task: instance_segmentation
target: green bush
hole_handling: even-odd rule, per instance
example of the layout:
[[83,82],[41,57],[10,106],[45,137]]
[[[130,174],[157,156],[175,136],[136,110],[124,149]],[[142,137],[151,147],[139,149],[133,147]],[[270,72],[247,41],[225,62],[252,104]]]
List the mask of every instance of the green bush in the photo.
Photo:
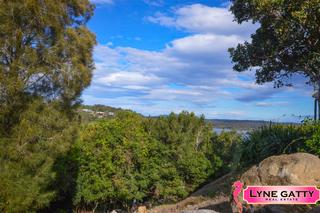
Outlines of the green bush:
[[149,119],[146,125],[148,131],[150,135],[162,144],[164,144],[169,153],[169,160],[175,164],[179,174],[183,179],[183,180],[188,186],[188,192],[194,190],[198,185],[202,183],[218,169],[221,165],[221,161],[217,156],[213,149],[214,149],[211,139],[213,135],[212,125],[206,122],[203,116],[198,118],[194,113],[183,112],[177,115],[173,113],[167,116],[162,116],[156,119]]
[[[153,118],[146,119],[139,115],[131,112],[119,112],[115,119],[102,120],[92,123],[84,127],[80,139],[75,147],[77,153],[75,157],[79,168],[76,184],[76,192],[74,203],[78,208],[91,210],[96,208],[109,209],[116,207],[123,207],[128,208],[133,200],[157,202],[162,201],[174,201],[186,196],[206,180],[215,170],[212,165],[219,165],[219,158],[213,157],[210,149],[212,132],[211,126],[205,122],[204,118],[199,118],[191,113],[171,114],[167,117]],[[215,162],[209,161],[214,158]]]
[[0,212],[12,212],[16,213],[21,212],[35,212],[39,209],[46,207],[56,196],[56,189],[51,187],[55,180],[57,172],[53,170],[53,166],[57,158],[68,151],[76,134],[76,126],[69,120],[65,114],[60,112],[53,104],[44,103],[40,100],[36,100],[26,106],[26,109],[20,116],[19,122],[13,128],[10,136],[6,135],[0,135]]
[[235,131],[223,131],[223,132],[219,134],[215,134],[212,138],[213,148],[211,151],[212,153],[216,153],[222,161],[223,165],[220,169],[218,175],[220,176],[235,169],[239,167],[242,150],[241,144],[242,142],[242,134],[238,133]]
[[304,147],[300,150],[304,151],[317,155],[320,157],[320,123],[313,124],[309,122],[304,125],[304,130],[306,135],[307,135],[305,143],[305,147]]
[[307,121],[300,125],[290,125],[272,124],[268,126],[264,126],[256,130],[249,132],[243,140],[242,145],[241,164],[245,166],[254,164],[259,162],[268,157],[273,155],[286,154],[298,152],[306,152],[320,156],[320,127],[319,123],[315,123],[311,121]]

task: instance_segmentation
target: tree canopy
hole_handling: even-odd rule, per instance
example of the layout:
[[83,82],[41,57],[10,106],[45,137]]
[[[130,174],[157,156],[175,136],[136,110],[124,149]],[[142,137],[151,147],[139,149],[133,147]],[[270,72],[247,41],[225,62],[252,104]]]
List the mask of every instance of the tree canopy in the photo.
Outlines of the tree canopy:
[[0,0],[0,7],[0,103],[1,107],[0,111],[1,121],[3,128],[9,128],[15,120],[20,111],[24,109],[25,102],[28,101],[30,96],[40,96],[48,100],[59,100],[66,105],[70,106],[75,103],[80,95],[82,90],[90,84],[93,67],[92,50],[95,43],[95,37],[85,26],[85,24],[93,14],[93,7],[88,0],[63,0],[59,1],[51,0],[28,0],[24,1],[14,0]]
[[56,173],[52,168],[57,158],[68,151],[77,133],[76,125],[63,113],[56,109],[54,105],[43,104],[41,100],[36,100],[26,106],[27,109],[20,115],[20,122],[14,127],[10,136],[4,137],[0,137],[0,207],[0,212],[33,212],[46,206],[55,198],[56,193],[56,189],[51,187],[52,183],[55,181]]
[[186,196],[217,171],[221,165],[220,158],[214,154],[211,140],[212,134],[212,127],[202,118],[198,118],[192,113],[171,114],[167,117],[153,118],[147,119],[132,112],[118,112],[116,118],[93,122],[85,126],[75,147],[74,158],[79,170],[76,176],[76,191],[74,201],[74,205],[90,210],[95,208],[110,209],[115,206],[128,207],[135,200],[142,202],[149,201],[153,202],[174,201]]
[[0,212],[34,212],[49,205],[56,197],[57,190],[52,185],[56,181],[57,171],[53,168],[58,158],[66,154],[77,136],[77,123],[75,119],[73,107],[78,103],[82,90],[90,84],[93,67],[92,51],[95,44],[95,37],[86,27],[86,23],[92,15],[94,7],[90,4],[89,0],[0,0],[0,172]]
[[258,28],[255,33],[251,34],[252,41],[240,44],[235,48],[229,49],[234,64],[234,71],[243,71],[250,69],[256,70],[256,81],[260,84],[273,81],[277,87],[287,85],[291,85],[289,79],[294,73],[298,73],[302,74],[308,78],[310,82],[319,84],[320,80],[320,44],[319,40],[320,26],[320,0],[301,1],[287,0],[233,0],[231,11],[239,23],[250,21],[257,24]]

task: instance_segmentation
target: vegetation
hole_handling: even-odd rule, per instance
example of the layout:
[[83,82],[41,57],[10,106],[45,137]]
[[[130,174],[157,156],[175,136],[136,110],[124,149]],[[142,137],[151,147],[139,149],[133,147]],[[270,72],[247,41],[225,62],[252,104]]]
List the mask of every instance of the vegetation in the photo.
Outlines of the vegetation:
[[233,62],[235,63],[234,70],[242,72],[249,69],[255,70],[256,76],[256,82],[260,84],[273,81],[276,86],[290,85],[289,78],[297,73],[306,76],[310,83],[313,83],[317,89],[318,95],[314,96],[318,99],[320,94],[320,75],[319,71],[320,63],[320,48],[319,37],[320,21],[319,23],[320,12],[319,8],[320,0],[298,1],[274,0],[233,0],[231,11],[239,23],[250,21],[254,23],[258,23],[258,28],[255,33],[251,35],[251,42],[247,42],[240,44],[235,48],[230,48],[229,50]]
[[240,165],[240,158],[242,154],[242,141],[243,135],[234,131],[230,131],[232,132],[222,132],[222,133],[218,135],[214,135],[212,138],[212,143],[215,148],[213,151],[217,154],[222,161],[223,162],[223,166],[219,169],[218,176],[220,176],[232,171],[236,170]]
[[[57,1],[51,0],[6,1],[0,0],[0,181],[0,212],[10,213],[29,212],[71,212],[75,210],[105,210],[119,207],[129,209],[133,201],[159,203],[176,201],[188,195],[211,178],[215,178],[240,167],[252,165],[272,155],[302,151],[320,155],[320,123],[308,122],[301,125],[270,125],[251,131],[244,137],[236,132],[224,132],[218,135],[213,132],[211,123],[206,121],[203,116],[199,117],[187,112],[154,118],[146,118],[134,112],[106,107],[100,105],[84,108],[102,113],[113,112],[112,116],[103,116],[99,119],[89,117],[84,118],[79,107],[81,92],[90,84],[93,67],[92,50],[95,43],[94,35],[84,26],[93,13],[93,7],[88,0]],[[241,71],[258,66],[257,81],[261,83],[274,80],[278,85],[282,85],[282,78],[302,70],[313,82],[319,81],[318,71],[318,22],[314,19],[319,16],[318,1],[312,0],[304,2],[237,0],[231,8],[239,22],[250,20],[261,24],[251,43],[246,43],[230,50],[237,71]]]
[[107,208],[118,206],[129,208],[133,200],[154,202],[173,201],[186,196],[212,175],[221,164],[220,159],[213,154],[211,141],[212,131],[211,126],[205,122],[204,118],[199,118],[192,114],[184,112],[178,115],[174,114],[156,119],[147,119],[133,112],[119,112],[114,119],[99,120],[84,127],[80,138],[74,149],[78,151],[76,161],[79,167],[79,173],[77,177],[77,188],[75,196],[75,205],[86,209]]
[[0,212],[34,212],[49,205],[56,196],[57,191],[54,185],[58,172],[53,169],[58,158],[66,154],[77,136],[77,124],[74,118],[75,113],[74,109],[78,102],[82,90],[90,84],[93,67],[92,50],[95,43],[95,36],[84,26],[94,11],[88,0],[66,1],[45,0],[41,1],[34,0],[22,1],[6,1],[0,0],[0,7],[0,157]]
[[307,120],[304,124],[298,126],[282,125],[273,125],[265,126],[253,131],[249,132],[243,140],[242,145],[242,153],[240,161],[243,166],[251,165],[257,163],[270,156],[274,155],[294,153],[300,151],[304,152],[308,152],[320,156],[320,142],[319,138],[320,126],[318,123],[314,123]]
[[54,180],[56,173],[52,170],[52,166],[55,162],[56,158],[67,151],[76,134],[75,126],[71,125],[69,119],[55,108],[54,104],[49,105],[41,103],[42,101],[37,100],[28,106],[27,110],[20,115],[20,122],[12,130],[10,137],[1,137],[0,140],[0,180],[0,212],[31,212],[48,205],[55,195],[55,189],[50,187]]
[[320,26],[318,19],[320,15],[318,8],[320,0],[300,1],[264,0],[260,1],[254,0],[233,0],[233,4],[231,10],[235,16],[236,20],[240,23],[247,21],[258,22],[260,26],[252,37],[252,43],[247,42],[238,45],[236,49],[230,48],[232,58],[235,63],[234,69],[238,71],[243,71],[252,68],[256,69],[257,82],[261,83],[273,81],[279,86],[285,84],[285,79],[295,73],[303,72],[312,82],[318,82],[320,78],[318,70],[320,61],[319,55],[320,47],[318,41],[319,28]]
[[47,100],[59,100],[65,110],[70,110],[73,105],[77,102],[82,90],[90,84],[93,67],[92,51],[95,40],[94,36],[84,25],[93,13],[93,8],[88,0],[66,1],[58,1],[50,0],[40,1],[32,0],[23,2],[14,0],[15,1],[0,1],[0,59],[0,103],[1,129],[4,134],[8,133],[13,126],[19,122],[19,116],[25,108],[27,102],[33,100],[33,96],[37,96],[42,97]]
[[102,105],[98,104],[94,105],[82,105],[81,104],[80,109],[85,109],[94,111],[105,112],[111,112],[115,113],[122,110],[121,108],[116,108],[109,106]]
[[124,111],[120,108],[116,108],[108,106],[100,105],[80,105],[78,111],[79,116],[82,123],[88,123],[94,121],[98,119],[105,118],[111,118],[115,116],[119,111]]

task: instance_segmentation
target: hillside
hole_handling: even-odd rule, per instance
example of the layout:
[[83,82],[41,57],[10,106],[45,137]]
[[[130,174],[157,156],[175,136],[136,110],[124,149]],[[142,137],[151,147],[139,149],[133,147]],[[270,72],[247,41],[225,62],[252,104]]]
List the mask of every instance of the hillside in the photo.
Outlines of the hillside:
[[[272,122],[268,121],[258,120],[243,120],[223,119],[207,119],[207,121],[212,123],[215,129],[216,128],[225,129],[246,130],[255,129],[262,126],[268,125]],[[98,105],[81,105],[79,112],[84,122],[92,121],[96,119],[103,118],[112,118],[118,112],[126,109],[111,107],[112,106]],[[293,123],[280,123],[283,124],[295,124]],[[156,119],[159,116],[155,116]]]
[[79,109],[78,108],[78,112],[81,117],[82,122],[86,123],[100,118],[111,118],[116,115],[116,113],[122,110],[121,108],[115,108],[110,106],[100,105],[81,105]]

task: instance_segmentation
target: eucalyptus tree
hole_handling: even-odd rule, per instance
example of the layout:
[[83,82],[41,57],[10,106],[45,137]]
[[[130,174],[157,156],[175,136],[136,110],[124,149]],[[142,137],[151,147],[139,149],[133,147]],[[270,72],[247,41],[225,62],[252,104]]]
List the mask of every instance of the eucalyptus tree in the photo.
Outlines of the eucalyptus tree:
[[35,96],[40,96],[48,100],[60,100],[64,105],[67,108],[75,103],[80,95],[82,90],[90,84],[93,67],[92,50],[95,43],[95,36],[86,28],[85,24],[93,14],[94,6],[87,0],[27,0],[23,1],[19,0],[0,0],[0,112],[2,127],[8,129],[12,126],[18,117],[19,113],[23,110],[27,100]]
[[78,101],[83,89],[90,84],[93,67],[92,51],[95,44],[95,36],[86,28],[86,23],[93,14],[94,6],[87,0],[0,0],[0,180],[0,212],[35,212],[49,205],[52,200],[56,198],[56,189],[52,188],[58,172],[54,170],[54,164],[59,157],[66,154],[77,134],[77,129],[74,120],[71,115],[72,108]]

